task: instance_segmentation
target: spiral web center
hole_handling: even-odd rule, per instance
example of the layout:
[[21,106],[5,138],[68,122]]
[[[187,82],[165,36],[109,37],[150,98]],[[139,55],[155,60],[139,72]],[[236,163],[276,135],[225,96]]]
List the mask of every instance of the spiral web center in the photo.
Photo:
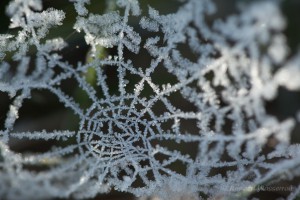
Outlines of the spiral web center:
[[[78,142],[84,144],[81,150],[82,153],[89,152],[95,157],[100,158],[110,157],[111,158],[118,158],[130,154],[143,154],[147,145],[147,136],[149,132],[153,131],[150,124],[147,123],[149,116],[146,114],[141,114],[131,107],[134,105],[126,105],[122,100],[113,102],[113,107],[111,102],[100,104],[94,103],[87,112],[87,119],[81,122],[81,128],[79,140]],[[118,107],[114,105],[118,103]]]

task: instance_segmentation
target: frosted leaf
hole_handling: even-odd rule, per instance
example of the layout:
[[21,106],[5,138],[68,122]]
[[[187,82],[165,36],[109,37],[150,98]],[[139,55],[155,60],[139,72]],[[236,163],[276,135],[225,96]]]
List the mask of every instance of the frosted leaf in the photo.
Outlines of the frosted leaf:
[[77,22],[74,27],[77,30],[83,30],[87,33],[85,37],[87,44],[93,45],[91,46],[94,53],[96,50],[96,44],[107,48],[111,48],[114,46],[121,46],[125,45],[128,49],[135,53],[139,51],[140,36],[129,26],[122,23],[124,23],[121,16],[116,12],[112,12],[114,13],[110,13],[102,15],[91,15],[86,19],[81,17]]

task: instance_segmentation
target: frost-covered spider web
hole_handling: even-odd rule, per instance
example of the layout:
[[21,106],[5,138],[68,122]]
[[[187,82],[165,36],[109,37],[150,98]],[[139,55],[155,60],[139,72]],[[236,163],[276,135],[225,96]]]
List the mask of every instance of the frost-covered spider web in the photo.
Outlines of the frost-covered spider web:
[[[221,19],[216,18],[218,10],[214,3],[209,0],[181,0],[178,10],[171,14],[161,14],[151,6],[142,11],[138,0],[107,1],[111,8],[106,14],[89,13],[86,5],[94,3],[87,0],[72,0],[78,15],[73,29],[84,34],[85,43],[90,46],[89,61],[84,63],[70,64],[63,56],[62,51],[67,44],[62,38],[46,39],[49,29],[55,26],[63,26],[64,12],[51,8],[43,11],[41,0],[12,0],[7,8],[7,13],[11,18],[10,28],[18,28],[16,35],[0,34],[0,55],[2,59],[0,69],[0,91],[9,95],[11,102],[5,121],[4,128],[0,132],[0,196],[7,199],[68,197],[85,198],[108,192],[112,189],[128,192],[138,196],[157,195],[165,199],[186,195],[195,198],[238,196],[253,193],[254,186],[299,176],[299,146],[290,144],[290,134],[296,122],[292,117],[281,121],[266,111],[265,104],[276,97],[280,86],[292,91],[300,89],[300,55],[288,56],[289,51],[283,31],[286,23],[279,9],[278,2],[272,1],[255,2],[241,7],[237,14]],[[37,90],[46,90],[57,96],[58,100],[80,119],[78,130],[36,131],[16,132],[14,128],[24,101],[31,98],[31,92]],[[45,153],[16,153],[10,149],[9,142],[14,139],[47,140],[58,140],[56,147]],[[60,85],[69,78],[76,82],[76,87],[88,97],[90,104],[85,108],[77,97],[66,93]],[[118,81],[108,83],[107,69],[114,69]],[[292,200],[300,191],[296,184],[288,191]],[[86,74],[92,71],[96,78],[94,83],[87,79]],[[276,142],[268,151],[264,150],[271,139]],[[30,48],[36,48],[36,54],[30,57]],[[107,57],[103,51],[113,49]],[[135,25],[130,24],[132,19],[139,22]],[[10,56],[14,62],[5,61]],[[42,164],[44,169],[34,168]],[[16,68],[12,63],[18,63]]]

